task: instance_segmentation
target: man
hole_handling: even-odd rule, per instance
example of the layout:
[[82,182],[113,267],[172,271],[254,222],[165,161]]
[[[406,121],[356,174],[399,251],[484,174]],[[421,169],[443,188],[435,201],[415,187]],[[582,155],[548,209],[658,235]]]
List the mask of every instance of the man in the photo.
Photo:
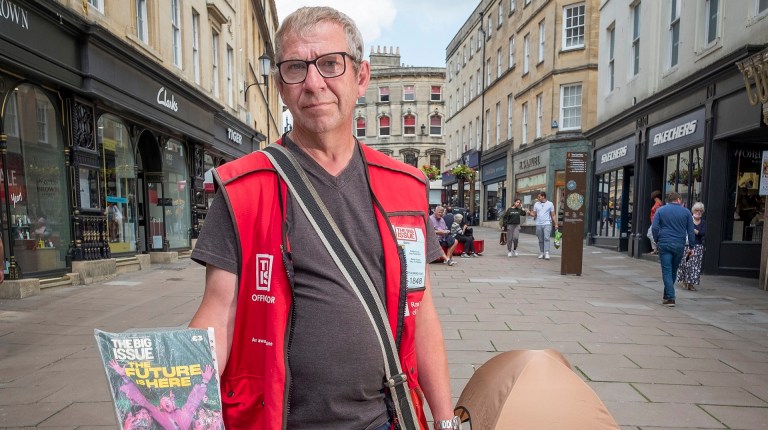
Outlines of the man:
[[[396,418],[388,408],[384,361],[378,339],[365,308],[264,153],[255,152],[218,168],[213,173],[219,187],[192,257],[206,265],[206,289],[190,327],[214,327],[222,380],[223,417],[226,429],[310,428],[315,429],[390,429]],[[275,36],[275,85],[294,119],[293,129],[279,141],[297,160],[386,305],[392,336],[399,340],[398,356],[419,421],[426,422],[415,392],[423,390],[438,429],[448,429],[453,416],[446,356],[440,325],[433,302],[426,263],[440,257],[440,247],[428,224],[427,181],[422,172],[358,143],[353,136],[353,111],[357,98],[364,95],[370,79],[370,65],[363,58],[362,35],[348,16],[328,7],[303,7],[285,18]],[[406,247],[408,266],[401,261],[402,249]],[[411,242],[403,245],[401,233]]]
[[682,204],[682,197],[676,192],[672,191],[667,194],[667,204],[658,208],[653,218],[652,229],[652,234],[658,249],[664,287],[662,304],[672,307],[675,307],[675,292],[674,285],[677,271],[684,254],[691,256],[695,242],[694,225],[691,214]]
[[454,221],[454,217],[452,205],[448,204],[445,208],[445,211],[443,215],[443,219],[445,220],[445,224],[450,228]]
[[539,243],[540,253],[538,259],[550,260],[550,240],[552,229],[552,224],[556,230],[558,226],[556,214],[552,202],[548,201],[545,192],[540,192],[537,197],[537,201],[534,205],[533,210],[528,212],[529,215],[535,217],[536,233]]
[[501,230],[507,232],[507,241],[508,257],[517,256],[519,255],[517,249],[519,240],[519,236],[521,228],[521,217],[525,216],[525,211],[522,207],[520,199],[515,199],[513,206],[509,208],[503,213],[501,221]]
[[454,250],[458,246],[458,242],[455,237],[456,236],[451,235],[450,227],[445,218],[445,209],[439,205],[430,217],[430,221],[434,228],[435,233],[437,236],[440,246],[446,248],[442,256],[443,263],[453,267],[455,263],[452,258]]
[[658,253],[657,245],[653,237],[652,226],[656,211],[663,206],[662,195],[661,191],[655,189],[651,194],[651,199],[653,203],[650,213],[651,227],[650,225],[647,232],[647,236],[651,242],[652,252],[653,255],[657,255]]

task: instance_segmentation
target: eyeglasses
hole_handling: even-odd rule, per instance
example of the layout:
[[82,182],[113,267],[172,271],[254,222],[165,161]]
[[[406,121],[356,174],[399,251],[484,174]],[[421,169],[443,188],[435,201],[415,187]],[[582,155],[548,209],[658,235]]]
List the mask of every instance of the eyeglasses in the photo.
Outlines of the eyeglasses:
[[345,52],[333,52],[318,57],[313,60],[308,61],[302,60],[287,60],[276,63],[282,81],[287,84],[298,84],[304,82],[307,76],[309,66],[313,63],[321,76],[325,78],[334,78],[340,76],[346,72],[346,63],[345,58],[349,57],[352,62],[358,62],[353,56]]

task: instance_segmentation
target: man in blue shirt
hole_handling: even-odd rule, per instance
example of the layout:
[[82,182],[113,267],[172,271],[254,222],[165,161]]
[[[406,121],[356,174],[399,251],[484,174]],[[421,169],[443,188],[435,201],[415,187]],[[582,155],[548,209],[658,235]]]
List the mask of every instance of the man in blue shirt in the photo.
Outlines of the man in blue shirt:
[[677,271],[684,254],[691,254],[695,240],[693,219],[690,212],[682,206],[682,197],[676,192],[672,191],[667,194],[667,205],[661,207],[657,210],[652,223],[652,234],[655,242],[657,243],[664,287],[663,304],[671,307],[675,306],[675,293],[674,284]]

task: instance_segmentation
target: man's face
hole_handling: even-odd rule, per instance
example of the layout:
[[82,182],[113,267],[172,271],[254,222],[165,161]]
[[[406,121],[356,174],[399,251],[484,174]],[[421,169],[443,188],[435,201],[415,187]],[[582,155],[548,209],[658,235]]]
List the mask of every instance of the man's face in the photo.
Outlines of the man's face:
[[[345,73],[335,78],[323,78],[313,64],[308,67],[306,80],[298,84],[286,84],[277,78],[277,87],[284,102],[291,112],[294,120],[294,131],[300,134],[309,133],[313,134],[337,131],[344,131],[351,135],[353,110],[358,97],[362,96],[367,88],[370,76],[369,66],[367,62],[361,62],[356,75],[353,60],[347,57]],[[344,32],[340,25],[328,22],[320,22],[303,36],[296,34],[289,34],[283,41],[283,58],[279,58],[277,62],[293,59],[309,61],[328,53],[337,52],[350,52]]]
[[546,197],[542,195],[538,195],[537,197],[540,203],[541,201],[542,203],[546,201]]
[[437,207],[435,211],[435,215],[436,219],[440,219],[443,217],[445,209],[441,207]]

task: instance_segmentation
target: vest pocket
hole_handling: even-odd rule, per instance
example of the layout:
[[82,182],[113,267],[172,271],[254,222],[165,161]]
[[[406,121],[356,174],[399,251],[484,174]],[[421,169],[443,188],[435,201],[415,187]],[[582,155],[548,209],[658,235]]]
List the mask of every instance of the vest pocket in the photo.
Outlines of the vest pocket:
[[224,418],[227,428],[256,428],[253,424],[263,421],[264,401],[264,383],[263,378],[254,376],[243,376],[232,378],[222,377],[221,386],[221,394]]

